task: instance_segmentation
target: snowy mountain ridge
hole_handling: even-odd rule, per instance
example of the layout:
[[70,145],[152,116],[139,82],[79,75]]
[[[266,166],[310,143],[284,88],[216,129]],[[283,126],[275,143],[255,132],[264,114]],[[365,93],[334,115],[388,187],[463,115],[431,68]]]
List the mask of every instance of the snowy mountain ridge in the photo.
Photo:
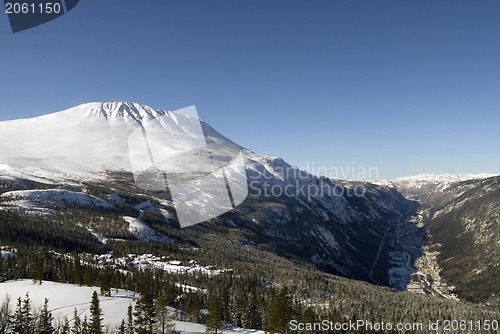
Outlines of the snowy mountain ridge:
[[66,110],[34,118],[0,122],[0,173],[7,176],[26,178],[48,183],[54,180],[87,180],[104,179],[107,171],[132,171],[130,151],[128,140],[133,131],[141,128],[145,135],[161,131],[172,140],[162,144],[172,152],[183,152],[193,147],[193,143],[199,143],[202,139],[209,146],[214,146],[220,154],[213,159],[225,160],[234,152],[243,149],[223,136],[205,123],[198,120],[189,108],[175,112],[156,110],[148,106],[122,102],[100,103],[95,102],[80,105]]
[[[133,183],[128,142],[133,131],[140,136],[162,130],[172,139],[164,142],[168,154],[190,150],[187,154],[174,155],[167,163],[175,163],[188,171],[185,182],[195,182],[187,189],[198,195],[185,201],[186,205],[210,212],[223,202],[213,201],[212,184],[224,178],[230,181],[238,179],[238,170],[225,168],[242,150],[245,155],[244,171],[248,182],[248,198],[217,221],[222,224],[231,223],[232,228],[241,227],[249,231],[243,242],[262,240],[270,244],[282,244],[280,248],[320,267],[326,271],[381,283],[387,283],[388,258],[386,254],[390,249],[381,242],[389,220],[409,214],[415,204],[403,197],[394,187],[380,186],[362,182],[334,180],[317,177],[290,165],[280,158],[263,156],[242,148],[184,110],[180,113],[160,111],[136,103],[89,103],[60,112],[40,117],[0,123],[0,183],[4,181],[6,191],[33,190],[39,193],[50,184],[51,189],[71,186],[76,192],[86,192],[88,182],[102,189],[97,195],[104,201],[121,186],[123,196],[148,196],[152,202],[158,202],[150,209],[162,220],[159,224],[175,224],[179,210],[172,208],[172,196],[165,201]],[[207,186],[206,177],[198,182],[200,160],[225,169],[225,175],[218,173]],[[18,209],[29,212],[30,200],[2,197],[6,205],[24,205]],[[206,146],[192,149],[193,143],[198,144],[200,125]],[[117,207],[137,210],[126,203],[113,202]],[[56,207],[65,206],[65,200],[54,197]],[[38,205],[39,209],[50,214],[52,207]],[[134,217],[131,213],[118,211],[116,215]],[[130,231],[121,231],[121,237],[129,237]],[[373,261],[379,248],[382,255]],[[138,223],[145,223],[138,215]],[[28,182],[39,181],[36,185]]]

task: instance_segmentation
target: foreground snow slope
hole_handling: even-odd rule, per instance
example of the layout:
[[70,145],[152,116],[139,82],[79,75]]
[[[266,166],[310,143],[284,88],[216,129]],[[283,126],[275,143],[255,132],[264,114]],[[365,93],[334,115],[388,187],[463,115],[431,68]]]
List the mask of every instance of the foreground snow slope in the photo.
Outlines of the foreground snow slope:
[[[56,319],[66,317],[71,321],[75,307],[82,318],[89,315],[90,301],[93,291],[100,291],[99,287],[80,287],[76,285],[59,283],[44,281],[42,285],[34,284],[32,280],[19,280],[0,283],[0,303],[3,302],[6,296],[10,297],[12,307],[15,307],[16,299],[19,297],[23,298],[28,292],[35,307],[43,304],[45,298],[49,298],[49,309]],[[135,305],[135,299],[139,296],[135,293],[130,291],[113,289],[111,297],[104,297],[100,296],[100,304],[104,314],[104,324],[112,328],[118,325],[122,320],[127,318],[127,309],[130,304]],[[206,333],[206,327],[202,324],[180,321],[175,321],[176,329],[183,333]],[[237,328],[223,330],[221,333],[244,333],[263,334],[264,332],[260,331]]]
[[[100,291],[99,287],[90,287],[44,281],[42,285],[34,284],[32,280],[19,280],[0,283],[0,301],[3,302],[6,296],[10,296],[12,307],[14,307],[18,297],[24,298],[27,292],[36,307],[43,304],[45,298],[49,299],[49,309],[53,314],[56,319],[66,317],[71,320],[75,307],[82,318],[86,315],[89,317],[90,302],[93,291]],[[130,304],[135,305],[134,298],[138,296],[134,292],[112,289],[112,297],[104,297],[100,296],[100,304],[104,314],[104,321],[105,325],[115,326],[119,324],[121,320],[127,318],[127,309]]]

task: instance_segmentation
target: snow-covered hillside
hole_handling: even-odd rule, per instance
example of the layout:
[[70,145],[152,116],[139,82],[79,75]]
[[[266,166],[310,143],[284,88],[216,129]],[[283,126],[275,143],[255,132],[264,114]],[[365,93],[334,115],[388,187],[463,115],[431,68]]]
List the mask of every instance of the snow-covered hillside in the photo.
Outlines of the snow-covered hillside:
[[[162,143],[162,154],[166,157],[205,145],[215,145],[222,158],[230,152],[241,148],[211,128],[208,124],[201,122],[194,116],[189,116],[189,111],[173,112],[157,110],[150,107],[133,103],[114,102],[110,103],[95,103],[85,104],[60,112],[34,118],[0,122],[0,175],[5,175],[51,181],[55,179],[87,179],[104,178],[106,170],[119,170],[132,171],[133,153],[129,148],[129,138],[135,130],[140,129],[146,135],[154,139],[154,134],[161,132],[164,137],[170,139],[167,143]],[[145,152],[134,152],[140,154]]]
[[480,173],[482,174],[420,174],[413,176],[401,177],[389,182],[393,184],[403,188],[407,188],[418,189],[426,186],[430,184],[437,185],[439,190],[443,190],[450,186],[451,184],[464,181],[472,180],[485,179],[496,175],[494,174]]
[[[86,315],[89,317],[90,302],[93,291],[100,291],[99,287],[88,287],[84,286],[80,287],[75,285],[43,281],[42,285],[34,284],[32,280],[20,280],[0,283],[0,302],[3,302],[6,296],[9,296],[13,306],[18,297],[24,298],[27,292],[35,305],[39,306],[43,304],[45,298],[49,298],[49,309],[55,318],[62,318],[66,317],[71,320],[75,307],[82,318]],[[135,305],[135,300],[139,296],[133,292],[113,289],[111,297],[106,297],[100,296],[100,304],[104,314],[104,324],[112,327],[119,324],[121,320],[127,318],[127,309],[129,305]]]
[[46,210],[48,210],[60,207],[69,207],[73,206],[97,208],[108,209],[114,209],[113,205],[101,199],[91,195],[79,192],[57,189],[48,189],[46,190],[29,190],[11,191],[3,193],[0,197],[5,200],[7,205],[23,208],[25,211],[32,212],[51,212]]
[[[75,308],[82,319],[85,316],[90,317],[90,302],[93,291],[100,291],[98,287],[89,287],[45,281],[41,285],[34,284],[32,280],[21,280],[0,283],[0,303],[4,302],[6,295],[10,298],[13,306],[17,298],[24,298],[27,293],[35,306],[40,306],[44,303],[44,299],[48,297],[49,303],[49,308],[56,320],[66,317],[71,321]],[[100,305],[103,312],[104,324],[112,329],[116,328],[123,319],[127,319],[127,310],[130,305],[135,306],[135,302],[139,295],[130,291],[112,289],[111,297],[100,296]],[[206,333],[206,326],[195,323],[180,321],[174,321],[177,330],[183,333]],[[238,328],[224,329],[221,333],[245,333],[262,334],[265,332]],[[174,308],[170,312],[175,313]]]
[[[301,256],[327,271],[368,280],[368,272],[372,271],[371,281],[387,282],[385,263],[377,261],[378,267],[373,269],[373,260],[387,227],[387,220],[406,214],[412,205],[392,187],[356,182],[333,180],[314,176],[289,165],[282,158],[262,156],[244,149],[193,116],[189,111],[168,112],[133,103],[110,103],[89,103],[60,112],[36,118],[4,122],[0,122],[0,185],[4,182],[7,193],[1,198],[2,206],[51,215],[52,206],[32,200],[47,197],[45,192],[25,192],[33,186],[22,179],[54,184],[60,189],[70,185],[72,189],[81,189],[79,194],[67,192],[49,203],[68,201],[68,206],[85,203],[88,182],[98,185],[101,200],[127,212],[116,212],[122,222],[125,215],[128,226],[119,236],[134,235],[144,241],[170,241],[151,229],[140,216],[133,216],[140,207],[135,207],[139,202],[129,197],[130,203],[118,200],[113,189],[118,182],[129,183],[124,192],[149,197],[149,190],[170,191],[169,205],[162,205],[164,199],[152,197],[147,212],[169,219],[165,224],[172,224],[175,216],[181,227],[187,211],[188,222],[200,223],[229,212],[234,216],[230,220],[233,227],[244,226],[252,232],[243,238],[254,241],[258,235],[271,241],[280,240],[289,245],[294,256]],[[156,169],[137,175],[131,171],[146,169],[154,162]],[[105,208],[103,202],[96,202],[95,207]],[[170,215],[166,209],[175,208],[175,215]],[[158,170],[165,171],[166,178]],[[99,240],[103,240],[93,228]]]

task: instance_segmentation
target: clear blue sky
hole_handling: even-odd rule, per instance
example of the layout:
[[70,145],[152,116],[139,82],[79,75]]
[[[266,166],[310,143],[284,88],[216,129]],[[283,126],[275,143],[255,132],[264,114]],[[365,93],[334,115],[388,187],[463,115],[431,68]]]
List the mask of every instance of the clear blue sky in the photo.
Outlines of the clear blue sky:
[[77,7],[59,19],[25,32],[11,33],[6,15],[0,12],[0,120],[37,116],[91,101],[133,101],[164,109],[174,109],[196,104],[201,118],[232,140],[258,153],[280,156],[293,165],[338,168],[377,167],[381,179],[421,173],[500,172],[500,2],[496,0],[405,0],[281,1],[265,0],[195,1],[81,0]]

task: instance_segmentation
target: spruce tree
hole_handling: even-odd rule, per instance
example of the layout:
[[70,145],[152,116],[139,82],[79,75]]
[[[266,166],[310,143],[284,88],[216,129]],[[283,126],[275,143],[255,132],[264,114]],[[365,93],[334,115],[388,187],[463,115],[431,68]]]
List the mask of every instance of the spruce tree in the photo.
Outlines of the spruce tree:
[[262,321],[261,316],[257,307],[258,303],[256,299],[256,293],[251,293],[249,302],[247,307],[243,308],[242,315],[242,323],[243,327],[251,329],[259,329],[262,325]]
[[119,334],[126,334],[126,326],[125,321],[123,318],[118,328],[118,330]]
[[133,334],[135,333],[133,315],[133,310],[132,305],[129,304],[127,314],[127,325],[126,334]]
[[40,313],[38,320],[37,330],[37,334],[51,334],[55,332],[55,331],[52,325],[53,318],[51,313],[48,310],[48,300],[46,297]]
[[280,333],[287,333],[289,328],[288,323],[293,316],[293,307],[292,302],[289,296],[288,288],[286,286],[280,290],[280,292],[272,297],[270,305],[268,310],[267,323],[266,330],[273,333],[277,332]]
[[70,326],[69,321],[67,317],[64,317],[63,322],[58,329],[57,333],[61,334],[65,334],[70,333]]
[[88,321],[87,316],[85,315],[83,320],[81,324],[81,334],[93,334],[90,331],[90,329]]
[[35,331],[35,326],[31,308],[31,301],[28,292],[23,300],[19,297],[17,301],[17,305],[11,321],[12,325],[12,333],[21,334],[33,334]]
[[84,276],[84,284],[88,286],[92,286],[94,278],[93,277],[93,270],[92,266],[88,265],[85,267]]
[[103,326],[102,309],[100,308],[100,304],[98,295],[96,291],[94,291],[92,297],[90,308],[90,315],[91,317],[89,325],[89,334],[103,334]]
[[9,326],[10,324],[10,311],[11,313],[10,306],[10,298],[7,296],[0,306],[0,334],[6,334]]
[[40,258],[36,260],[35,267],[35,272],[33,278],[33,283],[37,283],[40,285],[41,285],[44,278],[44,271],[45,271],[43,259]]
[[82,284],[82,268],[80,259],[78,254],[76,254],[75,257],[74,261],[74,265],[73,276],[75,284],[79,285],[80,287]]
[[134,317],[135,315],[136,332],[139,334],[149,334],[153,333],[153,327],[156,321],[155,319],[156,317],[154,297],[153,292],[154,285],[154,281],[152,275],[150,271],[146,271],[140,276],[139,287],[139,291],[142,297],[136,302]]
[[99,277],[99,281],[101,293],[102,296],[106,296],[110,297],[111,295],[111,270],[109,266],[107,264],[101,272]]
[[214,290],[210,292],[208,303],[208,313],[206,327],[207,325],[207,332],[213,333],[217,334],[220,327],[222,323],[222,309],[220,297],[217,291]]
[[166,333],[170,334],[177,333],[175,329],[175,325],[168,310],[167,303],[168,298],[162,293],[161,293],[156,302],[156,315],[158,326],[161,330],[161,333]]
[[73,314],[73,324],[71,328],[71,334],[81,334],[82,332],[82,325],[80,317],[79,318],[77,310],[75,307]]

